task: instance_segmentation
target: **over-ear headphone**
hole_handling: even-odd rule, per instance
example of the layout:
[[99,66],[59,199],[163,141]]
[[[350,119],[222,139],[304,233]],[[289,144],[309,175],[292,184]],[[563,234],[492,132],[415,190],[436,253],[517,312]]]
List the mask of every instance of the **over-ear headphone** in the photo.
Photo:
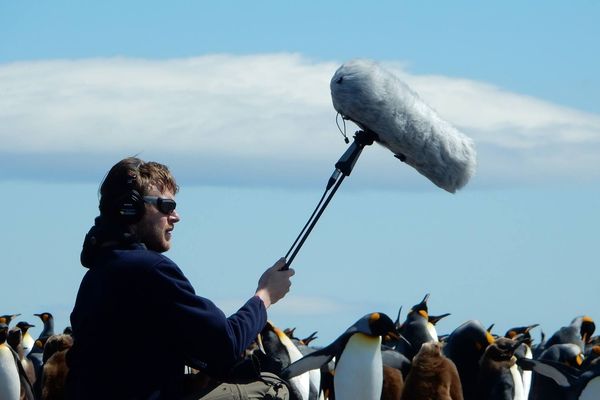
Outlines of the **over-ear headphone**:
[[[130,184],[130,190],[116,200],[116,209],[119,219],[126,224],[132,224],[138,222],[143,217],[145,210],[145,205],[143,197],[136,189],[134,189],[132,184]],[[133,181],[135,181],[136,177],[133,177]]]
[[[117,195],[112,202],[103,196],[100,206],[101,212],[111,216],[117,220],[127,225],[136,223],[143,217],[145,210],[145,203],[143,197],[139,192],[136,184],[139,173],[138,169],[142,162],[128,166],[127,170],[120,174],[125,180],[122,195]],[[108,200],[108,205],[104,202]]]

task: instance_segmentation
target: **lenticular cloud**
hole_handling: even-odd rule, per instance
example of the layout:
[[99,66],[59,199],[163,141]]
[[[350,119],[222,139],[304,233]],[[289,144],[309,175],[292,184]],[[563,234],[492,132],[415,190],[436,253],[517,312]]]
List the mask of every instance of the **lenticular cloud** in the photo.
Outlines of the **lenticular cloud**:
[[[314,62],[296,54],[266,54],[252,56],[210,55],[186,59],[154,60],[119,58],[20,62],[0,65],[0,154],[1,180],[36,176],[46,169],[65,176],[87,170],[95,160],[102,160],[98,170],[104,170],[107,161],[134,154],[185,166],[191,177],[203,183],[209,174],[222,182],[278,185],[283,182],[287,185],[315,181],[315,176],[326,175],[346,147],[335,125],[335,111],[330,103],[329,82],[340,61]],[[420,76],[411,74],[394,64],[387,64],[445,119],[472,138],[478,149],[478,173],[470,185],[540,181],[599,181],[600,172],[600,116],[563,107],[537,99],[508,92],[486,83],[440,76]],[[413,182],[412,187],[429,187],[415,174],[407,170],[398,176],[396,160],[380,153],[381,149],[369,149],[360,161],[360,172],[353,177],[364,187],[380,186],[399,187],[397,179]],[[357,128],[348,126],[348,135]]]

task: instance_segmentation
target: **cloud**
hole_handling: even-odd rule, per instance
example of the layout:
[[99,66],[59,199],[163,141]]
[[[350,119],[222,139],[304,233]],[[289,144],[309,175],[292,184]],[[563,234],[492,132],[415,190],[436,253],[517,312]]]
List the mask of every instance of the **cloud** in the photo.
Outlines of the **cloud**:
[[[329,94],[329,80],[340,63],[312,61],[297,54],[266,54],[249,56],[213,55],[184,59],[152,60],[122,58],[36,61],[0,64],[0,179],[79,179],[96,181],[120,157],[139,153],[142,158],[163,161],[175,170],[180,179],[200,183],[234,185],[302,185],[324,181],[345,147],[335,124],[335,114]],[[421,76],[410,74],[398,63],[388,63],[390,67],[445,118],[474,139],[478,150],[478,170],[475,183],[483,186],[549,182],[596,182],[600,177],[600,116],[571,109],[528,96],[510,92],[486,83],[440,76]],[[361,171],[354,174],[361,185],[396,187],[400,185],[425,188],[433,187],[428,181],[394,159],[386,149],[364,152]]]
[[[276,315],[285,315],[297,317],[300,316],[306,317],[326,315],[330,315],[351,310],[353,305],[347,302],[343,303],[339,301],[325,297],[315,296],[300,296],[289,294],[282,303],[277,303],[276,309],[272,309]],[[218,305],[227,314],[237,311],[246,299],[217,299],[215,301]]]

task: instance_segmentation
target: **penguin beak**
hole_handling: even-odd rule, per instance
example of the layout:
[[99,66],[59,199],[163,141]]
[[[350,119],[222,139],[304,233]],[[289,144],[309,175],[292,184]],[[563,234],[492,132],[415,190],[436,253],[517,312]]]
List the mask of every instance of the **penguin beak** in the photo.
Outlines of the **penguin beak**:
[[437,316],[433,316],[429,315],[428,319],[430,323],[434,324],[433,325],[437,324],[440,320],[452,314],[449,313],[447,313]]

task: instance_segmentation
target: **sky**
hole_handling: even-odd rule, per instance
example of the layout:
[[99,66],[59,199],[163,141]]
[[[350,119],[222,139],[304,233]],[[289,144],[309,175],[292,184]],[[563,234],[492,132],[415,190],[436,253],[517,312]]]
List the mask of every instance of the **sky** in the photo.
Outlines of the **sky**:
[[34,337],[42,325],[32,314],[48,311],[55,315],[57,331],[66,327],[84,269],[79,263],[82,240],[97,214],[98,186],[110,166],[130,154],[169,165],[182,189],[176,198],[182,219],[175,228],[172,249],[166,254],[180,266],[197,291],[231,314],[253,294],[261,272],[286,253],[318,201],[335,163],[347,147],[337,127],[328,84],[338,66],[356,57],[374,60],[406,82],[427,104],[475,142],[478,170],[467,186],[455,194],[444,192],[379,145],[368,146],[294,261],[295,274],[289,295],[269,309],[269,317],[277,327],[295,327],[299,337],[318,331],[317,345],[326,345],[367,312],[383,311],[394,319],[401,305],[404,314],[428,292],[431,315],[452,313],[438,324],[438,333],[449,333],[466,320],[477,319],[500,335],[511,327],[537,323],[548,334],[583,314],[599,319],[597,228],[600,224],[600,87],[598,50],[600,4],[592,0],[528,2],[307,1],[303,2],[89,1],[19,2],[0,0],[0,207],[5,210],[2,243],[0,314],[22,314],[19,319],[35,323]]

